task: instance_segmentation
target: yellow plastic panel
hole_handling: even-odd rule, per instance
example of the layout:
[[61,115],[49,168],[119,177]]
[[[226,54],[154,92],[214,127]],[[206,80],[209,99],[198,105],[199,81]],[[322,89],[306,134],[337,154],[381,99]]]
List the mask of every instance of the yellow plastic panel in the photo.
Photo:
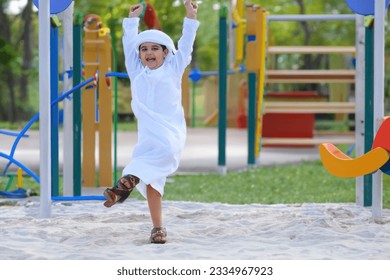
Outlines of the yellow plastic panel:
[[384,149],[380,147],[374,149],[361,156],[354,159],[346,155],[331,143],[324,143],[319,146],[319,150],[322,162],[324,166],[328,171],[330,173],[335,176],[344,178],[355,177],[373,173],[383,166],[389,159],[389,153]]

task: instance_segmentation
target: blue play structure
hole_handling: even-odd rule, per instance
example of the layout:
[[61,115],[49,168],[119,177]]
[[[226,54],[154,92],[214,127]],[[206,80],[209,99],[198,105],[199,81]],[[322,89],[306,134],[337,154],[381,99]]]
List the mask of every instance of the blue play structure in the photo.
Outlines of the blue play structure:
[[[36,122],[39,118],[39,111],[31,119],[23,128],[19,133],[4,130],[0,130],[0,133],[3,134],[14,137],[16,137],[14,142],[11,148],[10,153],[6,154],[0,151],[0,157],[4,158],[8,160],[8,162],[1,175],[2,176],[6,176],[9,168],[13,163],[20,168],[26,173],[33,178],[38,183],[40,183],[40,179],[38,175],[33,171],[21,162],[14,158],[15,152],[19,143],[22,138],[28,137],[27,132],[34,122]],[[72,93],[76,92],[82,88],[87,87],[90,83],[94,81],[94,77],[88,79],[64,93],[55,99],[51,103],[51,107],[57,106],[58,103],[69,97]],[[52,196],[52,201],[66,201],[89,200],[103,200],[106,199],[102,196],[73,196],[69,197],[63,196]],[[14,191],[7,191],[7,187],[5,191],[0,191],[0,196],[4,196],[10,198],[22,198],[28,196],[25,190],[21,188]],[[107,77],[128,78],[127,73],[110,72],[105,75]]]
[[[1,175],[6,176],[8,170],[12,163],[14,164],[22,169],[26,173],[32,177],[38,183],[40,183],[40,179],[38,175],[26,166],[21,162],[14,158],[15,152],[18,145],[22,137],[29,137],[26,133],[33,123],[39,119],[39,113],[38,111],[24,127],[19,133],[11,132],[3,130],[0,130],[0,133],[7,135],[16,137],[9,154],[6,154],[0,151],[0,157],[4,158],[8,160],[8,162]],[[76,86],[70,90],[66,92],[61,95],[56,99],[51,102],[51,107],[55,106],[64,99],[69,97],[69,95],[87,85],[95,79],[93,77]],[[11,197],[20,197],[21,194],[19,190],[17,193],[7,192],[0,192],[0,195]]]
[[18,189],[11,191],[0,191],[0,196],[3,196],[9,198],[24,198],[28,196],[26,190],[22,188],[18,188]]

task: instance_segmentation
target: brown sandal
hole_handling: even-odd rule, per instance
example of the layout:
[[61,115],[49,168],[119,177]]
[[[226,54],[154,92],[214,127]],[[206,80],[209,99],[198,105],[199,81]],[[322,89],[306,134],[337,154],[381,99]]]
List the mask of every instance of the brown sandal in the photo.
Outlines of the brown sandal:
[[[109,207],[110,207],[117,203],[121,203],[125,201],[138,183],[139,183],[139,178],[135,176],[128,174],[119,179],[114,187],[106,189],[103,194],[107,200],[107,201],[104,202],[104,206]],[[122,179],[126,180],[130,186],[130,188],[128,188],[123,182],[122,184]]]
[[165,228],[163,227],[154,227],[151,232],[150,241],[151,243],[162,244],[166,243],[167,239],[167,232]]

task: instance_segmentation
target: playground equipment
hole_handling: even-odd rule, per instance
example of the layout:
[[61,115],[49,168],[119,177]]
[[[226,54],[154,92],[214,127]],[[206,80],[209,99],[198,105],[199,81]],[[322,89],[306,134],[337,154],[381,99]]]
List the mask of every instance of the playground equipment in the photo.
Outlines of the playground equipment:
[[[259,153],[259,147],[256,143],[260,143],[260,135],[262,123],[262,118],[261,109],[263,106],[262,100],[264,93],[264,73],[266,62],[265,50],[267,42],[266,37],[266,20],[267,12],[256,5],[246,5],[247,20],[245,25],[242,13],[236,23],[241,27],[235,34],[244,34],[243,30],[245,26],[247,35],[246,56],[251,58],[247,60],[248,80],[248,133],[248,167],[253,166],[256,162],[256,157]],[[226,138],[227,116],[227,76],[229,73],[226,60],[227,52],[227,24],[228,10],[226,6],[222,6],[220,10],[219,29],[219,56],[218,79],[218,111],[209,118],[214,119],[218,118],[218,171],[222,174],[226,174]],[[236,59],[242,58],[243,49],[243,45],[236,48]],[[244,10],[242,1],[237,1],[237,6],[235,12],[239,11],[243,13]],[[239,44],[243,43],[244,39],[235,38]],[[237,114],[236,122],[239,116],[242,120],[243,116],[241,111],[241,116]],[[231,47],[229,55],[235,54]],[[241,87],[237,86],[237,92]],[[242,95],[239,101],[242,102]],[[241,83],[242,88],[245,83]]]
[[[19,167],[23,171],[33,178],[37,183],[42,183],[38,175],[26,166],[21,162],[15,159],[15,153],[17,146],[22,138],[27,137],[26,133],[33,123],[40,118],[40,114],[37,112],[23,128],[19,133],[12,133],[11,136],[16,136],[15,140],[12,146],[9,154],[6,154],[0,151],[0,157],[7,159],[9,161],[3,171],[2,176],[5,176],[11,164],[14,164]],[[70,90],[64,93],[57,98],[51,102],[51,107],[62,101],[81,88],[93,82],[94,78],[93,77],[81,83],[76,86]]]
[[263,122],[263,118],[262,113],[265,82],[266,53],[267,39],[267,35],[266,20],[269,12],[256,5],[246,5],[247,19],[246,31],[248,39],[247,48],[247,57],[249,57],[247,64],[248,72],[248,165],[251,166],[256,164],[256,157],[259,156],[261,144],[261,134]]
[[[95,55],[95,60],[85,62],[87,66],[95,66],[95,72],[86,70],[86,76],[91,72],[95,78],[90,78],[81,83],[81,24],[78,19],[74,26],[73,47],[68,45],[69,41],[64,43],[66,51],[73,50],[73,58],[64,59],[64,76],[73,77],[74,88],[57,97],[58,87],[58,53],[51,51],[59,49],[56,43],[57,30],[52,29],[50,33],[50,14],[55,14],[70,9],[73,18],[73,0],[58,1],[38,0],[33,2],[39,8],[39,112],[29,122],[18,135],[9,154],[0,153],[1,157],[5,158],[10,161],[4,172],[6,172],[10,164],[14,164],[20,167],[40,184],[41,202],[40,212],[42,217],[50,217],[50,200],[69,200],[102,199],[104,196],[80,196],[81,170],[80,164],[81,160],[81,98],[80,89],[94,81],[96,87],[87,87],[84,91],[92,88],[96,95],[92,97],[93,103],[100,105],[96,110],[94,106],[87,107],[94,113],[92,118],[93,122],[92,129],[96,126],[95,121],[99,121],[100,127],[106,127],[111,124],[112,112],[108,115],[106,109],[111,110],[111,102],[104,101],[103,99],[111,101],[111,95],[108,100],[106,92],[102,93],[102,88],[110,90],[112,85],[109,77],[119,77],[118,73],[112,73],[108,63],[100,63],[109,61],[111,50],[108,42],[109,28],[103,28],[99,23],[98,17],[92,16],[89,27],[93,30],[86,40],[92,40],[83,45],[85,49],[89,47]],[[18,143],[35,120],[40,116],[40,177],[14,158],[14,153]],[[64,118],[68,123],[73,121],[73,125],[64,127],[64,134],[73,135],[73,139],[65,137],[67,151],[64,157],[64,192],[66,196],[68,185],[73,185],[73,190],[69,190],[71,196],[57,197],[58,185],[53,177],[58,177],[58,118],[57,103],[69,97],[70,93],[74,93],[72,97],[74,104],[70,103],[66,110],[68,112]],[[102,181],[102,179],[112,178],[111,169],[111,144],[99,150],[104,150],[104,155],[100,154],[101,166],[110,166],[110,171],[100,172],[100,184],[111,185],[113,180]],[[144,18],[145,23],[154,22],[154,26],[159,23],[153,20],[153,8],[149,5]],[[100,143],[108,143],[107,139],[111,139],[111,130],[108,137],[108,130],[104,129],[103,133],[99,133]],[[64,80],[63,90],[67,89],[70,85]],[[84,140],[92,138],[84,132]],[[95,45],[103,42],[105,49]],[[74,60],[73,72],[72,65],[65,63]],[[105,124],[101,124],[100,119],[105,118]],[[92,94],[86,92],[83,96]],[[49,95],[51,102],[47,102]],[[92,46],[86,46],[92,42]],[[71,153],[74,157],[68,157]]]
[[[389,167],[389,145],[387,144],[390,134],[389,119],[384,119],[384,45],[384,29],[385,17],[389,1],[382,0],[374,1],[350,0],[346,2],[353,10],[363,15],[371,15],[374,10],[375,26],[374,34],[372,34],[372,23],[366,27],[365,38],[366,49],[365,56],[365,76],[360,78],[365,79],[365,105],[361,110],[364,108],[364,118],[362,122],[364,125],[364,149],[356,149],[357,159],[349,159],[338,150],[334,148],[333,144],[326,143],[320,146],[320,152],[325,166],[332,174],[344,177],[364,175],[364,186],[357,181],[357,198],[362,195],[364,206],[372,206],[372,215],[377,218],[381,217],[383,184],[381,172],[374,172],[379,168],[387,174]],[[335,171],[336,166],[342,167],[346,168],[344,172]],[[355,166],[355,172],[350,172],[351,166]],[[377,134],[374,140],[371,139],[373,134]]]
[[[197,68],[193,68],[188,74],[189,75],[184,75],[184,78],[188,77],[192,82],[191,105],[191,112],[190,114],[191,118],[190,122],[192,127],[195,127],[196,117],[196,103],[195,99],[196,95],[196,83],[202,80],[203,77],[217,77],[219,72],[217,71],[201,71]],[[206,125],[211,125],[217,121],[218,117],[218,109],[214,108],[217,107],[214,103],[217,103],[217,95],[213,96],[213,90],[216,90],[216,87],[205,87],[211,92],[207,92],[207,102],[205,110],[206,112],[206,119],[202,122]],[[227,69],[227,75],[242,74],[246,71],[245,65],[239,64],[236,69]],[[236,95],[236,91],[237,87],[234,78],[230,80],[232,87],[232,95]],[[186,115],[186,119],[188,119],[187,115],[188,109],[186,111],[186,106],[183,104]],[[185,103],[185,95],[183,91],[183,103]],[[183,79],[183,82],[187,80]],[[209,80],[206,82],[210,82]]]
[[[232,1],[230,9],[225,5],[222,9],[226,15],[226,25],[227,30],[226,37],[227,42],[225,55],[230,63],[226,63],[227,73],[227,90],[226,105],[227,114],[226,118],[227,126],[235,127],[237,122],[237,116],[240,110],[239,103],[243,101],[239,97],[237,101],[237,93],[239,90],[239,86],[243,78],[243,74],[247,68],[243,65],[245,30],[246,22],[244,16],[245,9],[243,0]],[[191,109],[188,111],[185,105],[184,108],[186,115],[186,119],[189,119],[187,112],[190,112],[191,121],[189,122],[193,128],[195,126],[196,98],[196,89],[200,80],[205,77],[209,77],[203,84],[203,89],[207,97],[204,106],[204,117],[203,124],[208,126],[216,124],[219,116],[218,103],[218,87],[219,71],[203,71],[193,68],[188,75],[192,82],[191,103]],[[222,46],[221,41],[219,46]]]
[[[355,103],[345,101],[346,97],[338,98],[332,101],[333,90],[339,92],[336,87],[343,86],[342,90],[344,95],[347,84],[357,84],[355,75],[359,75],[360,67],[355,70],[349,69],[303,70],[292,70],[266,69],[266,84],[328,83],[331,90],[330,101],[323,102],[315,101],[314,96],[305,98],[299,93],[291,92],[291,97],[288,102],[284,100],[283,93],[280,94],[280,101],[273,97],[271,101],[268,97],[264,104],[264,109],[265,119],[269,122],[274,119],[283,118],[292,120],[288,122],[286,120],[284,126],[292,131],[297,131],[297,133],[275,134],[265,130],[262,136],[262,144],[269,146],[281,145],[286,146],[301,146],[319,144],[325,140],[319,140],[313,137],[314,125],[314,115],[319,113],[334,114],[337,116],[341,114],[355,113]],[[361,55],[361,50],[356,47],[358,41],[356,37],[356,42],[355,46],[269,46],[267,50],[268,55],[272,56],[288,54],[301,55],[310,54],[339,55],[355,55],[359,58]],[[356,21],[356,15],[271,15],[267,17],[267,22],[296,21]],[[300,128],[301,124],[298,118],[312,118],[312,127],[307,127],[307,131],[303,132]],[[350,144],[354,143],[354,138],[343,135],[337,139],[338,143],[345,143]],[[275,128],[276,124],[270,124],[270,126]],[[355,92],[359,92],[358,86]],[[317,95],[317,101],[321,97]],[[356,31],[358,26],[356,23]],[[295,126],[295,119],[297,122]]]
[[40,213],[43,218],[50,217],[51,210],[50,206],[51,192],[51,164],[50,141],[51,136],[50,129],[51,125],[50,106],[48,100],[50,100],[50,1],[39,0],[39,11],[38,15],[39,35],[39,101],[40,123],[40,173],[42,180],[40,183]]
[[23,187],[22,169],[20,168],[18,168],[17,173],[17,184],[18,188],[16,190],[10,191],[9,190],[13,181],[14,177],[15,176],[11,175],[6,187],[4,191],[0,191],[0,196],[3,196],[9,198],[23,198],[27,197],[27,192]]
[[16,190],[10,191],[9,190],[11,187],[13,180],[15,176],[13,175],[9,175],[9,179],[4,191],[0,191],[0,196],[3,196],[9,198],[24,198],[28,196],[28,191],[26,191],[23,187],[23,172],[22,168],[19,167],[16,175],[17,177],[17,184],[18,188]]
[[390,119],[388,116],[379,128],[374,139],[371,150],[355,159],[350,158],[331,143],[322,143],[319,147],[321,159],[325,168],[334,176],[347,178],[361,176],[374,173],[380,169],[383,172],[390,175],[389,165],[390,163],[390,145],[389,141],[390,137]]
[[[38,20],[39,28],[39,113],[35,114],[34,116],[22,130],[16,138],[12,148],[10,154],[1,153],[0,156],[9,160],[9,164],[15,164],[24,170],[38,182],[40,183],[40,214],[42,218],[48,218],[51,214],[52,184],[53,186],[52,177],[52,139],[51,137],[52,123],[51,108],[75,91],[77,92],[79,89],[93,81],[93,77],[77,85],[71,90],[56,98],[52,95],[54,80],[52,83],[53,75],[51,72],[51,66],[53,55],[51,52],[50,27],[50,14],[58,13],[62,11],[72,4],[73,0],[61,1],[55,1],[41,0],[33,2],[39,7],[39,16]],[[15,149],[20,139],[25,133],[31,125],[39,116],[40,122],[40,178],[20,162],[14,159],[14,155]],[[80,71],[73,73],[81,77],[81,68],[74,66]],[[57,64],[55,60],[53,64]]]
[[230,57],[231,63],[231,67],[236,68],[242,63],[244,56],[244,43],[246,23],[244,16],[245,9],[243,0],[237,0],[235,4],[232,8],[232,14],[231,12],[232,21],[231,28],[229,28],[230,32],[230,36],[235,40],[229,40],[230,45],[229,46],[232,54]]
[[384,166],[388,162],[389,158],[389,152],[386,150],[380,147],[375,148],[367,153],[355,159],[351,158],[338,149],[337,147],[330,143],[324,143],[319,146],[320,153],[322,162],[325,167],[332,175],[345,178],[361,176],[373,173]]
[[[99,16],[93,14],[85,16],[84,21],[84,27],[83,56],[85,76],[87,77],[96,76],[96,87],[92,88],[95,94],[82,94],[82,119],[83,149],[82,172],[83,186],[108,186],[112,184],[112,155],[111,151],[112,143],[112,93],[110,80],[106,80],[105,73],[111,72],[111,52],[112,54],[111,45],[110,30],[103,27]],[[96,132],[98,133],[99,157],[99,173],[98,182],[95,182],[96,168],[95,148],[96,142]]]
[[[203,77],[218,75],[218,85],[215,84],[215,90],[218,86],[218,106],[206,117],[205,124],[211,124],[218,119],[218,171],[222,174],[226,174],[226,128],[228,124],[227,112],[229,108],[227,100],[228,86],[227,75],[241,73],[248,70],[248,84],[241,78],[236,82],[235,95],[237,97],[237,114],[234,114],[233,123],[246,127],[248,125],[248,166],[254,166],[261,147],[256,144],[260,142],[262,124],[262,98],[264,94],[264,85],[265,81],[264,76],[266,61],[265,51],[267,42],[266,31],[266,17],[268,12],[256,5],[246,5],[246,10],[242,1],[237,1],[233,9],[232,17],[235,23],[228,25],[228,18],[229,14],[227,6],[222,6],[220,10],[219,27],[219,63],[218,72],[214,71],[203,72],[193,68],[189,75],[194,84]],[[244,66],[240,63],[243,57],[245,36],[247,37],[246,55],[251,58],[246,60],[248,65]],[[235,69],[228,69],[227,59],[228,53],[227,42],[230,42],[229,55],[231,65]],[[244,102],[247,98],[248,106],[248,118],[244,112]],[[249,87],[249,95],[246,99],[245,87]],[[193,106],[191,123],[194,124],[194,106]],[[228,39],[228,30],[230,31],[230,35],[235,40]],[[208,96],[208,104],[213,103]],[[246,22],[244,19],[244,11],[246,11]],[[234,31],[230,30],[229,26],[233,26]],[[193,100],[192,105],[194,105],[194,100],[195,94],[193,93]],[[238,91],[241,95],[236,95]],[[246,125],[246,120],[249,120]],[[244,31],[246,28],[246,35]]]

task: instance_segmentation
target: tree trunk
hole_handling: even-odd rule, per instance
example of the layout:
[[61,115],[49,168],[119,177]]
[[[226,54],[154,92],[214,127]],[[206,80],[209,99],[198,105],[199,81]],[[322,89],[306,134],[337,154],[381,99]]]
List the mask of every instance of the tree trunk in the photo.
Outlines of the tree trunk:
[[24,20],[22,36],[21,40],[23,41],[23,56],[22,73],[20,79],[20,98],[23,102],[18,106],[21,113],[18,117],[19,120],[25,120],[29,118],[29,98],[28,91],[29,73],[32,67],[32,51],[33,47],[32,40],[33,33],[32,22],[32,7],[33,3],[32,0],[28,0],[27,4],[25,8],[22,13],[22,19]]
[[9,92],[9,97],[8,116],[8,120],[13,123],[14,122],[16,121],[16,110],[17,112],[16,105],[15,86],[14,78],[14,74],[13,74],[11,69],[8,68],[6,72],[7,82],[7,84]]
[[[7,95],[8,93],[9,99],[9,104],[6,103],[7,98],[0,98],[0,102],[2,102],[2,108],[8,108],[7,112],[6,117],[11,122],[15,120],[15,114],[16,110],[15,101],[15,90],[14,92],[15,85],[15,81],[11,66],[6,64],[7,65],[0,65],[4,69],[0,69],[2,75],[6,80],[2,79],[0,81],[4,86],[5,89],[9,91],[1,94]],[[3,38],[6,44],[10,44],[11,40],[11,28],[9,19],[4,10],[6,1],[0,0],[0,37]]]
[[[302,69],[309,69],[318,68],[319,62],[320,64],[321,57],[316,57],[318,58],[313,60],[313,55],[311,54],[305,54],[303,55],[304,59],[304,63],[303,61]],[[309,45],[310,43],[311,34],[312,32],[309,25],[307,21],[300,21],[300,24],[304,33],[304,40],[303,45]],[[304,1],[302,0],[296,0],[297,3],[299,7],[300,13],[301,14],[306,14]],[[317,90],[318,86],[317,84],[312,84],[308,83],[304,85],[304,90]]]

